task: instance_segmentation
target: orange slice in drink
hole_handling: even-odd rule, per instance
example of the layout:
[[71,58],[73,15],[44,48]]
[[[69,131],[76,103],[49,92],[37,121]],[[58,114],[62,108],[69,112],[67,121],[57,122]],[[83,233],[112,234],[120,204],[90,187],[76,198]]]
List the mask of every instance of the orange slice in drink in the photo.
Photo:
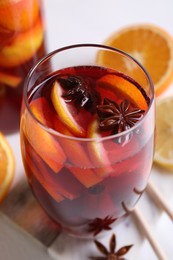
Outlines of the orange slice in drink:
[[72,105],[74,104],[70,104],[64,100],[63,95],[63,90],[59,82],[57,81],[55,81],[52,88],[51,97],[53,105],[59,117],[63,124],[65,124],[68,129],[76,136],[83,137],[85,137],[86,133],[85,129],[78,123],[76,119],[77,115],[77,109]]
[[[173,40],[171,36],[166,31],[159,27],[154,25],[148,24],[138,24],[123,28],[115,32],[109,37],[105,40],[104,44],[120,49],[128,53],[137,59],[147,70],[151,76],[154,83],[156,96],[160,95],[170,84],[173,79]],[[116,69],[116,59],[112,59],[112,54],[103,51],[98,54],[98,64],[103,65],[109,64],[111,67]],[[128,64],[124,63],[124,65],[127,69],[133,71],[133,67],[128,68]]]
[[124,79],[125,78],[120,77],[117,75],[107,74],[109,75],[104,76],[97,81],[98,87],[102,87],[106,89],[107,92],[107,89],[113,90],[113,92],[118,92],[120,93],[129,100],[135,105],[139,107],[139,108],[143,110],[147,110],[148,107],[147,102],[142,93],[136,86],[129,81]]
[[74,136],[67,128],[58,118],[54,117],[54,128],[65,136],[59,139],[59,141],[67,157],[67,161],[71,162],[71,167],[69,167],[69,171],[75,176],[78,181],[88,188],[98,183],[103,179],[95,173],[93,169],[93,165],[89,157],[89,155],[87,149],[87,145],[86,143],[76,139],[73,139]]
[[5,27],[3,28],[9,29],[13,31],[24,31],[32,27],[38,17],[39,13],[39,5],[38,0],[22,0],[18,1],[14,0],[1,0],[0,3],[0,27]]
[[29,61],[39,48],[41,46],[43,39],[43,33],[42,24],[40,20],[38,20],[34,27],[32,29],[25,32],[19,34],[9,43],[1,49],[0,56],[0,66],[9,68],[12,67],[18,66],[28,61]]
[[11,147],[5,136],[1,133],[0,134],[0,201],[1,203],[5,196],[8,192],[14,176],[15,166],[15,160],[13,152]]
[[[31,172],[30,173],[34,174],[37,180],[42,186],[49,194],[52,198],[58,202],[62,201],[65,198],[59,194],[57,190],[57,189],[54,188],[55,184],[54,185],[54,186],[50,184],[49,183],[45,177],[44,175],[47,171],[43,165],[43,162],[39,162],[39,160],[37,160],[38,155],[37,154],[34,150],[32,152],[30,149],[30,153],[34,156],[35,161],[39,164],[37,166],[31,158],[29,153],[24,153],[23,156],[24,160],[25,158],[25,162],[24,164],[27,169],[27,175],[29,170]],[[29,180],[32,183],[33,182],[32,177],[28,176]]]
[[94,139],[95,140],[91,140],[88,144],[88,149],[90,157],[95,168],[96,173],[101,177],[108,175],[113,170],[110,164],[111,164],[107,153],[104,147],[104,141],[102,140],[101,139],[102,136],[98,133],[98,124],[97,120],[93,120],[88,128],[87,137],[90,138]]
[[21,77],[17,76],[2,72],[0,72],[0,83],[7,85],[11,87],[16,87],[21,83],[22,79]]
[[[58,173],[63,166],[64,162],[66,159],[66,157],[58,141],[54,139],[52,134],[47,132],[29,113],[25,111],[25,113],[22,118],[21,123],[21,128],[23,128],[23,130],[30,144],[49,167],[56,173]],[[48,104],[44,98],[38,98],[40,99],[33,100],[30,105],[30,107],[33,113],[37,119],[41,122],[46,125],[47,121],[44,115],[45,110],[45,108],[50,117],[50,113]]]

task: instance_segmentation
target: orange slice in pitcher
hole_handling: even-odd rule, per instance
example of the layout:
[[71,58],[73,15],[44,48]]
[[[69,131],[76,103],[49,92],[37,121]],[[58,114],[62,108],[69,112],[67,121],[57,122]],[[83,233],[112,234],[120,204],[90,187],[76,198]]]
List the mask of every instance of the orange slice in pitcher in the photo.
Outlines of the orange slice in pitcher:
[[135,105],[137,105],[140,109],[145,110],[147,110],[148,106],[146,100],[140,90],[133,84],[129,81],[124,79],[123,78],[116,75],[109,74],[109,75],[104,76],[102,77],[97,81],[98,87],[102,87],[106,89],[111,89],[115,92],[119,92],[120,93],[129,100]]
[[[170,34],[163,29],[157,26],[150,24],[137,24],[127,27],[123,28],[115,32],[109,37],[105,40],[104,44],[120,49],[128,53],[137,59],[147,70],[151,76],[154,83],[155,91],[157,97],[159,95],[169,86],[173,79],[173,39]],[[103,51],[98,54],[98,64],[103,65],[109,64],[111,67],[116,69],[116,59],[111,58],[113,54]],[[132,70],[135,68],[131,67],[130,69]]]
[[7,74],[9,73],[0,72],[0,83],[7,85],[11,87],[16,87],[21,83],[22,79],[21,77],[13,75]]
[[41,46],[43,39],[43,32],[42,25],[40,20],[38,20],[38,21],[32,29],[28,31],[19,34],[9,43],[1,49],[0,56],[0,66],[9,68],[13,67],[18,66],[28,61],[29,61],[39,48]]
[[23,31],[28,29],[32,27],[38,17],[39,11],[39,5],[38,0],[22,0],[18,1],[14,0],[1,0],[0,3],[0,27],[2,27],[15,31]]
[[14,176],[15,166],[15,160],[13,152],[11,147],[5,136],[1,133],[0,134],[0,201],[1,203],[5,196],[8,192]]
[[65,101],[63,97],[63,90],[59,82],[57,81],[55,81],[52,88],[51,97],[53,105],[59,117],[63,124],[65,124],[68,129],[76,136],[80,137],[84,137],[86,134],[86,132],[84,128],[78,123],[76,119],[77,115],[77,109],[72,105]]
[[[39,124],[29,113],[25,112],[25,114],[21,120],[21,125],[24,129],[25,134],[30,144],[49,167],[56,173],[58,173],[63,166],[64,162],[66,159],[66,157],[58,141],[54,139],[52,135],[49,133],[41,126]],[[42,109],[46,109],[46,114],[47,112],[50,116],[49,111],[49,107],[45,99],[44,98],[40,98],[31,102],[30,107],[33,113],[37,119],[41,122],[46,124],[46,120],[44,114],[44,110]]]
[[2,50],[3,46],[4,46],[8,44],[15,36],[15,32],[12,31],[4,28],[3,29],[0,25],[0,40],[1,38],[0,43],[0,47]]

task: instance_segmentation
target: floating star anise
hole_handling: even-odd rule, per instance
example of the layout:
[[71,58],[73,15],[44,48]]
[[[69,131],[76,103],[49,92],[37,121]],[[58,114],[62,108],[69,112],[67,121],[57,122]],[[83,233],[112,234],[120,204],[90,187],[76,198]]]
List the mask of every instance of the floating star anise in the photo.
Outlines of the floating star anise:
[[94,237],[95,236],[98,235],[101,231],[106,230],[111,230],[111,229],[110,225],[117,219],[110,216],[107,216],[103,219],[99,218],[95,218],[90,224],[89,222],[89,232],[93,232]]
[[79,110],[84,107],[88,110],[92,111],[96,109],[96,105],[100,103],[100,96],[99,94],[92,85],[93,84],[89,78],[77,76],[66,76],[64,77],[59,77],[58,80],[59,82],[62,86],[65,91],[64,95],[63,93],[63,98],[68,102],[74,102],[76,108]]
[[128,252],[133,245],[129,245],[121,247],[119,250],[115,251],[116,249],[116,238],[115,234],[113,234],[110,239],[109,248],[109,252],[107,249],[103,244],[96,240],[94,241],[96,246],[100,252],[105,256],[101,257],[90,257],[90,259],[95,260],[124,260],[126,259],[121,256],[123,256]]
[[100,122],[99,123],[100,130],[105,131],[111,131],[112,134],[120,133],[121,132],[127,130],[135,125],[135,123],[141,119],[145,111],[138,108],[135,108],[130,105],[129,101],[125,100],[119,104],[105,97],[103,105],[98,105],[97,108],[97,113],[99,117]]

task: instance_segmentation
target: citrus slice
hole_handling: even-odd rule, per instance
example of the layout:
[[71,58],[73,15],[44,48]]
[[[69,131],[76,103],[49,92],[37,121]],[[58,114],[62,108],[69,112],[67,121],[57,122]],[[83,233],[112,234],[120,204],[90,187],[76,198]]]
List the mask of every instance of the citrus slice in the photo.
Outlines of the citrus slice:
[[[87,144],[83,143],[78,140],[72,138],[60,137],[59,141],[67,157],[67,161],[71,162],[73,166],[68,169],[75,177],[81,183],[86,187],[88,188],[98,183],[103,179],[98,176],[97,175],[92,168],[93,168],[93,166],[90,159],[89,160],[89,156],[87,153]],[[68,137],[75,137],[58,118],[54,117],[54,126],[55,130],[59,132]]]
[[15,168],[15,159],[10,145],[6,139],[6,138],[1,132],[0,134],[0,202],[2,202],[2,201],[7,193],[8,193],[8,191],[13,179]]
[[0,3],[0,26],[14,31],[22,31],[26,30],[31,27],[32,27],[36,20],[39,14],[39,5],[38,0],[22,0],[18,1],[14,0],[1,0]]
[[62,88],[58,81],[55,81],[52,89],[51,96],[52,102],[57,113],[60,119],[72,133],[77,136],[84,137],[86,133],[85,129],[78,123],[76,119],[77,113],[77,109],[72,105],[65,101],[63,97],[62,98],[63,92]]
[[1,39],[0,43],[0,47],[1,49],[6,45],[13,39],[14,39],[15,35],[15,32],[12,31],[4,28],[3,29],[0,25],[0,39]]
[[2,83],[11,87],[16,87],[21,83],[22,79],[21,77],[17,76],[2,72],[0,72],[0,83]]
[[102,137],[98,132],[98,124],[97,120],[92,120],[94,121],[89,125],[87,133],[87,137],[90,138],[95,139],[88,142],[88,149],[91,160],[92,161],[94,166],[95,166],[95,170],[98,176],[102,177],[107,176],[111,171],[112,173],[113,169],[111,166],[111,163],[109,159],[109,157],[106,150],[104,146],[104,141],[101,140],[101,136]]
[[38,20],[35,25],[31,29],[18,34],[15,38],[14,38],[6,45],[1,49],[0,56],[0,66],[6,67],[9,68],[13,67],[18,66],[30,60],[32,57],[40,47],[42,43],[43,39],[43,31],[42,24],[40,20]]
[[[53,136],[44,129],[38,123],[26,110],[22,117],[21,122],[21,129],[25,134],[29,142],[34,149],[37,153],[50,168],[56,173],[60,171],[63,166],[64,162],[66,159],[66,157],[63,150],[60,145],[58,141],[53,138]],[[33,113],[37,119],[41,122],[46,125],[47,121],[45,117],[46,112],[51,118],[52,113],[48,103],[45,98],[40,98],[33,100],[30,105],[30,107]]]
[[[171,36],[165,31],[163,29],[151,24],[137,24],[119,30],[112,34],[104,43],[105,44],[122,50],[128,53],[137,59],[147,70],[151,76],[155,87],[156,96],[160,95],[169,85],[173,79],[173,40]],[[114,68],[116,68],[116,60],[112,58],[112,54],[103,51],[99,53],[98,60],[99,64],[105,65],[108,64]],[[124,64],[128,69],[135,70],[135,67],[128,68],[128,64]]]
[[167,97],[159,100],[156,104],[156,141],[155,150],[154,161],[160,165],[170,170],[173,170],[173,115],[172,111],[173,103],[173,96],[171,97]]
[[135,105],[137,105],[140,109],[147,110],[148,106],[146,100],[143,95],[141,91],[133,84],[129,81],[124,79],[123,78],[116,75],[108,74],[108,75],[101,77],[97,82],[99,88],[100,86],[106,89],[113,89],[114,92],[118,92],[117,91],[122,94]]

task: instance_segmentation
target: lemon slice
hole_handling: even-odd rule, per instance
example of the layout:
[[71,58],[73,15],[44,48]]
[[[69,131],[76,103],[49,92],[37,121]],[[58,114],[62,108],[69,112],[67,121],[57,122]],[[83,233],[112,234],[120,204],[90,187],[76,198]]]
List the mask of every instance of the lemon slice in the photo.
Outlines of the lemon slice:
[[168,97],[158,100],[156,104],[156,142],[154,160],[156,163],[170,170],[173,170],[173,115],[172,111],[173,105],[173,96],[169,97]]
[[15,160],[14,155],[12,149],[5,136],[0,132],[0,201],[1,203],[7,193],[12,182],[14,176],[15,166]]

